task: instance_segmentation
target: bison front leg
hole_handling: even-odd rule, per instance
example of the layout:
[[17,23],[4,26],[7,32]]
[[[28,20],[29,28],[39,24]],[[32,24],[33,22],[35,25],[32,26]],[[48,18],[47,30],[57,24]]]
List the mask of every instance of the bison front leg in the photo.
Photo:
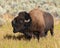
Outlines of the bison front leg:
[[45,33],[45,38],[47,36],[48,30],[46,30]]
[[36,36],[38,40],[39,43],[39,37],[40,39],[39,34],[39,32]]
[[38,31],[34,31],[33,33],[35,38],[36,37],[38,40],[39,42],[39,32]]
[[28,33],[30,32],[25,32],[24,34],[26,39],[30,40],[32,38],[32,34]]
[[45,35],[44,31],[39,31],[35,33],[35,35],[38,40],[38,43],[40,38],[40,37],[44,37]]
[[40,37],[45,37],[45,33],[44,29],[40,29],[39,34]]

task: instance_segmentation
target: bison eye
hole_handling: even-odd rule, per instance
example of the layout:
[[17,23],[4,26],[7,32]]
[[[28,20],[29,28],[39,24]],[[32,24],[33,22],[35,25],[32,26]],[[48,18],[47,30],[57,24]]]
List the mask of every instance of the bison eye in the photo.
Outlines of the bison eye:
[[20,19],[19,23],[23,23],[25,21],[21,20]]

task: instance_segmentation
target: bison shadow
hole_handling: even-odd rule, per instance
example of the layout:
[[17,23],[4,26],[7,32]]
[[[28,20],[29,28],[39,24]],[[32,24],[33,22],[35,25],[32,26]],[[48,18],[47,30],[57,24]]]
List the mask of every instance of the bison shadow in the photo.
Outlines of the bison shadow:
[[4,37],[4,39],[8,39],[19,40],[23,39],[24,40],[32,40],[30,39],[25,37],[25,35],[20,35],[16,36],[14,35],[6,34]]

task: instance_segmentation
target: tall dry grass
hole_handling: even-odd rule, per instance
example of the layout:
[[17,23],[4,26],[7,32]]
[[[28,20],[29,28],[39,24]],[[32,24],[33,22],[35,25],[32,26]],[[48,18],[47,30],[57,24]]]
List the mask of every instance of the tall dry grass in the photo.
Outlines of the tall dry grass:
[[49,31],[47,37],[40,38],[39,42],[38,43],[37,39],[32,38],[30,41],[26,40],[25,39],[23,35],[24,34],[18,33],[14,34],[13,31],[11,24],[11,22],[7,22],[6,24],[1,27],[0,28],[0,48],[60,48],[60,22],[59,24],[54,26],[54,34],[53,38],[50,34],[50,33]]

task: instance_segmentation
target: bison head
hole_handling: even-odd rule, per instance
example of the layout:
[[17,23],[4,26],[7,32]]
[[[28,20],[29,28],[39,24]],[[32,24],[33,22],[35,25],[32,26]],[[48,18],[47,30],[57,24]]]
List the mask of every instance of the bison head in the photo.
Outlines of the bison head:
[[17,17],[15,17],[12,21],[13,32],[15,33],[18,32],[24,32],[27,28],[28,30],[29,25],[30,27],[31,22],[31,18],[27,12],[20,12]]

